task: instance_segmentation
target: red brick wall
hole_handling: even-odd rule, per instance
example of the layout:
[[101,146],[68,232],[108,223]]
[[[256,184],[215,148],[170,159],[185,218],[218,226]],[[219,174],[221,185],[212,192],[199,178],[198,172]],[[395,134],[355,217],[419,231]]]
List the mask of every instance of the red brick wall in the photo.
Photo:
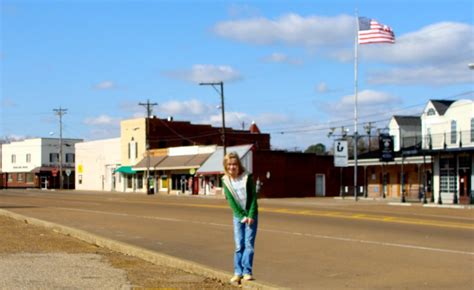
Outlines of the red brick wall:
[[[264,151],[258,150],[254,152],[254,177],[256,181],[258,177],[263,184],[259,197],[265,198],[272,197],[311,197],[316,196],[316,174],[325,174],[325,188],[326,196],[339,196],[339,187],[340,173],[339,168],[335,168],[333,164],[333,156],[318,156],[314,154],[297,153],[280,151]],[[270,172],[270,179],[266,177],[267,172]]]
[[[32,188],[39,187],[39,183],[38,178],[35,174],[31,173],[8,173],[5,175],[6,181],[6,187],[9,188]],[[27,175],[31,175],[32,177],[32,181],[30,182],[27,181]],[[19,178],[19,175],[21,175],[22,179]],[[10,180],[9,178],[10,175]]]
[[[191,124],[190,122],[174,121],[169,121],[162,119],[155,118],[149,120],[150,129],[149,130],[149,140],[151,149],[194,145],[222,145],[221,134],[221,128],[213,127],[209,125]],[[235,130],[231,128],[226,128],[226,142],[227,146],[241,145],[246,144],[253,144],[259,149],[270,149],[270,134],[259,134],[251,133],[247,130]]]

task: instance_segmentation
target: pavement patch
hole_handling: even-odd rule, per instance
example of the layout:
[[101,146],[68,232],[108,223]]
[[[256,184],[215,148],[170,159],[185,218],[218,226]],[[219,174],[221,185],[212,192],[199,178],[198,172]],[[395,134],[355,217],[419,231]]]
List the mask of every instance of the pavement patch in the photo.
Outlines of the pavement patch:
[[[72,284],[75,289],[131,289],[124,270],[114,268],[109,264],[105,263],[100,255],[94,254],[39,253],[20,253],[18,254],[6,254],[0,255],[0,273],[2,273],[2,279],[0,279],[0,289],[70,289]],[[54,272],[53,277],[50,272]]]

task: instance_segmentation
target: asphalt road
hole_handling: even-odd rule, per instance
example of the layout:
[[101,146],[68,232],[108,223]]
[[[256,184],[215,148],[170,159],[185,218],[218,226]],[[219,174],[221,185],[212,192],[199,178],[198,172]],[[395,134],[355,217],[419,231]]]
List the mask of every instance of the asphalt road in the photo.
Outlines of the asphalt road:
[[[308,198],[302,199],[260,200],[259,230],[256,242],[255,275],[257,279],[284,287],[296,289],[474,289],[474,216],[471,209],[424,208],[418,205],[408,207],[390,206],[383,202]],[[0,194],[0,208],[36,218],[88,231],[95,234],[192,261],[232,273],[233,242],[230,210],[224,199],[182,196],[149,196],[118,193],[55,192],[31,190],[2,190]]]

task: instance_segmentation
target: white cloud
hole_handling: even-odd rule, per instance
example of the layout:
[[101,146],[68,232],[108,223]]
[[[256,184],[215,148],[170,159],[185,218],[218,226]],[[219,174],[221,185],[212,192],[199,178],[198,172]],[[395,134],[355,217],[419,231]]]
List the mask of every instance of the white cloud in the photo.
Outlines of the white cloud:
[[[359,46],[360,62],[379,62],[391,65],[385,70],[372,71],[368,73],[369,82],[373,84],[386,84],[409,85],[415,84],[432,85],[447,85],[473,82],[472,72],[467,69],[467,64],[472,61],[472,51],[474,51],[474,26],[469,24],[457,22],[438,22],[408,33],[396,35],[396,44],[375,44]],[[342,62],[354,61],[353,49],[347,49],[354,38],[354,17],[346,15],[332,17],[312,16],[306,16],[290,13],[275,19],[270,19],[262,17],[255,17],[247,19],[224,21],[216,24],[213,29],[216,34],[223,37],[252,44],[269,45],[277,43],[312,48],[324,48],[327,55]],[[294,61],[284,54],[275,53],[263,59],[267,62],[288,63]],[[322,92],[323,88],[317,88],[317,92]]]
[[325,82],[321,82],[317,85],[316,90],[316,91],[320,93],[324,93],[328,91],[329,90],[327,84]]
[[207,114],[215,110],[215,107],[209,104],[205,104],[198,100],[192,99],[193,100],[181,101],[168,101],[158,105],[157,111],[166,115],[172,115],[170,116],[179,115],[183,115],[187,116],[192,115],[200,115]]
[[93,89],[102,90],[108,90],[117,88],[117,85],[112,81],[105,81],[98,83],[93,86],[95,88]]
[[392,45],[388,44],[374,45],[366,45],[360,46],[360,55],[366,59],[382,61],[388,63],[411,65],[421,64],[444,63],[456,63],[463,61],[467,64],[472,58],[472,52],[474,49],[474,27],[463,23],[447,22],[440,22],[424,27],[417,31],[405,34],[396,38],[396,43]]
[[204,82],[214,82],[225,81],[223,82],[233,81],[241,79],[240,73],[235,69],[229,66],[221,65],[222,66],[208,65],[198,64],[193,66],[190,70],[171,71],[163,73],[169,77],[197,83]]
[[289,117],[287,115],[274,113],[261,113],[263,114],[256,115],[253,120],[256,122],[259,127],[263,126],[272,125],[285,124],[289,121]]
[[264,63],[265,62],[274,63],[284,63],[294,65],[299,65],[303,64],[303,61],[299,59],[293,58],[291,58],[284,54],[280,53],[272,53],[272,54],[263,58]]
[[84,119],[84,124],[92,126],[104,126],[115,125],[119,124],[120,120],[114,118],[106,115],[100,115],[100,116],[89,118]]
[[[402,102],[400,98],[387,93],[370,90],[366,90],[358,92],[358,116],[371,116],[384,117],[392,114],[389,108],[394,108]],[[333,119],[350,120],[354,114],[355,99],[353,94],[341,97],[338,101],[321,103],[319,109],[324,112],[328,113]]]
[[457,64],[440,64],[436,66],[431,65],[415,67],[398,67],[385,71],[381,71],[370,73],[367,81],[372,84],[384,84],[407,85],[427,84],[434,85],[444,85],[468,83],[474,82],[474,77],[473,72],[468,69],[466,63],[461,63]]
[[446,85],[473,82],[473,75],[466,65],[472,60],[474,48],[474,27],[463,23],[441,22],[424,27],[417,31],[400,36],[394,45],[373,45],[361,46],[361,55],[364,59],[383,62],[397,66],[385,71],[374,71],[369,73],[368,79],[371,84],[384,84],[411,85],[415,84]]
[[89,132],[87,138],[91,140],[109,138],[120,136],[120,121],[121,119],[108,116],[109,115],[98,115],[100,116],[87,118],[83,120],[83,123],[90,127]]
[[[358,104],[363,105],[384,105],[392,103],[400,102],[400,99],[391,95],[387,93],[370,90],[365,90],[358,93]],[[346,95],[341,98],[340,104],[345,106],[354,104],[355,96],[353,95]]]
[[[245,113],[241,112],[226,112],[225,115],[226,127],[230,127],[238,129],[242,129],[242,123],[244,123],[244,129],[248,129],[252,122],[255,121],[257,125],[262,129],[263,126],[273,125],[275,126],[282,125],[286,125],[289,119],[287,115],[272,113],[263,113],[256,115],[249,115]],[[209,124],[219,127],[222,125],[222,117],[220,113],[216,113],[211,115],[206,116],[200,120],[200,123]]]
[[261,45],[279,43],[295,45],[314,46],[329,46],[347,43],[347,39],[353,39],[354,28],[354,20],[353,16],[343,15],[333,17],[313,16],[304,17],[297,14],[291,13],[282,16],[278,19],[272,20],[262,17],[243,20],[236,20],[224,21],[216,24],[213,29],[216,34],[222,37],[233,39],[238,41]]

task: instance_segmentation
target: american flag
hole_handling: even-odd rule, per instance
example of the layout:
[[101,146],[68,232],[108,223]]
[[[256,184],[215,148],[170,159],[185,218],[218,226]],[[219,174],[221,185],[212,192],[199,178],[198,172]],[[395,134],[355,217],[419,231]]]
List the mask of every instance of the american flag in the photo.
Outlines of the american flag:
[[384,43],[395,43],[395,36],[391,28],[388,26],[381,24],[375,20],[364,17],[359,17],[358,44]]

